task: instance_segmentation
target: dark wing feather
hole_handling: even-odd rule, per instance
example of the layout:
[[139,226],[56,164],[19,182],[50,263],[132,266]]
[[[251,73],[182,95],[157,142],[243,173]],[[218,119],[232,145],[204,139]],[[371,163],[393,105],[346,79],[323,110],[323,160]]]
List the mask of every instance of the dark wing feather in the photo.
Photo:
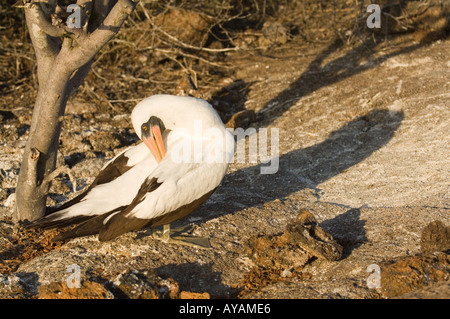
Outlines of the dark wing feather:
[[158,226],[168,224],[185,217],[192,213],[194,211],[202,204],[213,194],[216,189],[213,190],[205,194],[201,197],[188,204],[182,206],[173,211],[157,217],[152,219],[148,221],[148,226]]
[[[168,224],[174,221],[185,217],[190,214],[195,210],[211,196],[215,189],[205,194],[201,197],[188,204],[182,206],[173,211],[158,217],[151,219],[143,219],[130,217],[126,217],[138,204],[142,202],[146,194],[154,191],[161,185],[156,178],[147,178],[140,188],[140,189],[130,205],[120,207],[102,215],[91,217],[84,221],[73,229],[58,235],[51,241],[63,241],[73,238],[99,234],[99,241],[106,241],[111,240],[127,232],[138,230],[146,226],[156,226]],[[110,216],[106,223],[103,221]],[[56,227],[60,225],[55,221]]]
[[57,213],[47,217],[43,217],[43,218],[37,220],[31,224],[25,226],[25,228],[37,228],[44,229],[61,228],[72,225],[81,223],[93,217],[91,216],[77,216],[70,218],[62,219],[58,219]]
[[120,212],[112,216],[102,227],[99,232],[99,241],[107,241],[115,238],[127,232],[137,230],[145,226],[149,221],[145,219],[135,218],[129,218],[125,217],[128,213],[132,211],[138,204],[142,202],[146,194],[152,192],[158,188],[162,183],[158,183],[157,178],[147,178],[141,186],[136,196],[133,200],[130,205]]
[[[188,204],[182,206],[173,211],[152,219],[143,219],[132,217],[126,217],[127,214],[133,210],[135,206],[141,202],[145,193],[141,194],[140,197],[136,197],[132,204],[123,211],[111,217],[100,231],[99,236],[99,241],[107,241],[115,238],[127,232],[138,230],[146,226],[156,226],[168,224],[174,221],[185,217],[189,215],[211,196],[215,189],[212,190],[201,197]],[[152,191],[161,185],[159,183],[156,188],[149,190]]]
[[104,219],[114,213],[126,208],[126,206],[123,206],[104,214],[93,217],[89,219],[78,225],[74,228],[58,235],[52,239],[53,242],[60,241],[65,241],[74,238],[93,235],[98,234],[103,225]]
[[103,184],[110,182],[114,180],[129,170],[132,166],[126,166],[129,159],[125,154],[127,152],[124,152],[118,156],[118,157],[108,164],[105,168],[100,171],[98,175],[89,187],[83,192],[74,198],[70,200],[62,205],[56,208],[48,208],[46,214],[47,215],[52,214],[63,209],[65,209],[81,201],[95,186]]
[[[56,208],[48,208],[45,216],[24,227],[33,228],[49,229],[59,227],[63,227],[84,222],[93,218],[93,216],[77,216],[70,218],[63,218],[59,212],[59,211],[69,207],[81,201],[95,186],[110,182],[129,170],[131,167],[126,165],[128,161],[128,158],[124,152],[112,161],[103,169],[100,172],[91,185],[82,193],[71,200]],[[111,213],[109,212],[105,214]]]
[[[104,227],[104,220],[113,214],[111,218],[115,218],[120,212],[132,209],[130,206],[134,207],[143,200],[143,195],[156,189],[162,184],[157,182],[156,178],[151,179],[147,178],[141,186],[139,191],[132,203],[128,206],[124,206],[120,207],[101,215],[91,217],[80,224],[71,230],[60,234],[51,241],[64,241],[73,238],[99,234],[99,240],[102,235]],[[114,236],[106,240],[114,238],[128,231],[142,228],[145,224],[136,220],[137,224],[129,223],[125,224],[119,223],[121,227],[112,229],[112,233],[108,232],[109,236]]]

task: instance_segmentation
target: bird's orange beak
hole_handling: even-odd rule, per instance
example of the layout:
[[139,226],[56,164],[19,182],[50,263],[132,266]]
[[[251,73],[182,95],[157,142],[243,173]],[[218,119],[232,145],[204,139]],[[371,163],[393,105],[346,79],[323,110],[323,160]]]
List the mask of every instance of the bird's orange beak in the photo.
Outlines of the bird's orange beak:
[[151,120],[142,126],[142,139],[145,144],[149,149],[157,161],[158,163],[165,157],[166,153],[162,136],[161,126],[160,123]]

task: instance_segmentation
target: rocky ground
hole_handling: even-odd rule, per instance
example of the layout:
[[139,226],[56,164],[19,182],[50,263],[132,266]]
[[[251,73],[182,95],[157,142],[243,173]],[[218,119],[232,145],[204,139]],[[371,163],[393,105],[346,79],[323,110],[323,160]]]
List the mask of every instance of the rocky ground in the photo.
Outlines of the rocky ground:
[[[396,37],[378,44],[370,41],[348,47],[340,40],[304,45],[293,40],[281,42],[263,51],[248,51],[227,55],[226,62],[234,66],[234,71],[215,85],[215,90],[202,89],[224,118],[241,110],[255,111],[255,116],[243,123],[257,128],[279,129],[279,170],[274,174],[260,174],[264,163],[232,163],[221,185],[208,201],[190,216],[175,225],[196,224],[195,234],[208,237],[213,248],[202,249],[166,244],[152,238],[148,229],[130,233],[102,244],[94,237],[80,238],[64,243],[49,243],[57,232],[24,231],[15,227],[11,220],[14,203],[14,190],[24,145],[28,133],[31,101],[1,110],[0,171],[0,298],[398,298],[450,298],[450,200],[449,196],[450,164],[450,40],[446,37],[426,41],[416,35]],[[68,169],[53,182],[48,205],[57,205],[74,196],[90,183],[105,162],[127,146],[137,142],[127,114],[108,113],[87,98],[76,96],[68,104],[61,141],[59,163]],[[80,268],[81,288],[67,287],[71,264]],[[7,98],[12,101],[24,99],[11,93]]]

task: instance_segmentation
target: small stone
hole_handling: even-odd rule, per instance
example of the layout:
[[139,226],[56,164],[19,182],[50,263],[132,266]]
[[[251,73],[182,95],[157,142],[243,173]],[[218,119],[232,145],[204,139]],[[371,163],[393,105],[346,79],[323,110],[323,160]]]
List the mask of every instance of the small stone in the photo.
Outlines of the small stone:
[[180,288],[178,283],[174,280],[172,278],[168,278],[168,279],[161,280],[158,284],[159,288],[159,292],[161,296],[161,298],[166,299],[178,299],[180,294]]
[[260,46],[265,49],[272,45],[278,45],[285,44],[288,40],[288,32],[287,28],[283,26],[280,22],[274,21],[267,21],[263,24],[262,31],[263,35],[258,41]]
[[281,277],[286,278],[290,277],[292,276],[292,272],[288,269],[286,269],[282,271],[281,276]]
[[294,223],[299,224],[317,224],[317,222],[313,214],[308,211],[304,210],[302,210],[295,220]]
[[160,292],[158,288],[158,283],[160,279],[154,271],[138,271],[130,270],[119,275],[115,282],[119,282],[116,288],[116,294],[131,299],[160,299]]
[[3,205],[6,207],[14,207],[15,205],[15,201],[16,197],[15,193],[11,193],[13,194],[10,194],[6,200]]
[[208,38],[208,32],[213,22],[207,15],[179,8],[171,7],[170,9],[158,15],[153,19],[153,23],[161,29],[173,36],[174,36],[180,41],[192,45],[202,47],[206,42]]
[[190,292],[186,291],[182,291],[180,294],[180,299],[210,299],[210,297],[209,293],[206,292],[202,293]]
[[433,221],[424,228],[422,232],[421,239],[421,250],[424,252],[445,251],[450,249],[450,227],[446,226],[440,221]]

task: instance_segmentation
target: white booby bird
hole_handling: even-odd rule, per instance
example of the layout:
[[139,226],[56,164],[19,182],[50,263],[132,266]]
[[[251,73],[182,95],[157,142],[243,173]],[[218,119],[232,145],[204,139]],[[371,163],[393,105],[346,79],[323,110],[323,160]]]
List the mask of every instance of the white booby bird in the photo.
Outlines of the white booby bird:
[[[137,230],[145,226],[165,225],[165,233],[169,224],[188,215],[210,197],[223,178],[234,154],[234,137],[226,128],[218,115],[209,103],[199,98],[165,95],[161,94],[146,98],[136,105],[132,112],[132,123],[136,133],[143,142],[135,146],[128,148],[106,163],[92,184],[81,194],[32,224],[32,227],[52,228],[78,224],[75,228],[57,236],[54,240],[63,240],[78,237],[97,234],[100,241],[110,240],[127,232]],[[165,239],[169,239],[166,232]]]

